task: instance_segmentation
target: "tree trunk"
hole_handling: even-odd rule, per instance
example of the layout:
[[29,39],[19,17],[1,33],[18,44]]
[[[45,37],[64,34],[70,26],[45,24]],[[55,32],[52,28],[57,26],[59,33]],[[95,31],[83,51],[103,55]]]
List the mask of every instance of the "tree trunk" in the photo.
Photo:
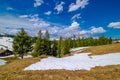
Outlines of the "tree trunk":
[[22,54],[21,54],[21,58],[22,60],[24,55]]

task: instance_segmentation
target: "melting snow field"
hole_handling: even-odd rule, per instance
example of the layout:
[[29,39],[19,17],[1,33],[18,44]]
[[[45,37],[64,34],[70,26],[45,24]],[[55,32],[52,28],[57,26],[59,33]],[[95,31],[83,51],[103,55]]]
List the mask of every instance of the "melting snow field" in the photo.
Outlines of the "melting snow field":
[[74,48],[69,51],[74,51],[72,52],[76,51],[88,48],[90,47],[77,47],[79,48]]
[[99,66],[115,65],[120,64],[120,53],[114,53],[102,55],[93,56],[89,57],[88,54],[90,53],[83,53],[79,54],[75,54],[72,56],[61,58],[49,57],[41,60],[41,61],[31,65],[25,68],[24,70],[45,70],[58,69],[73,70],[79,70],[83,69],[86,70],[90,70],[92,67]]
[[1,60],[0,58],[0,66],[3,65],[5,65],[6,61],[5,60]]
[[1,57],[0,55],[0,59],[5,58],[14,57],[14,55],[8,55],[10,56],[5,56]]
[[8,37],[0,37],[0,50],[1,48],[6,49],[5,47],[9,47],[7,48],[12,51],[12,45],[13,39]]

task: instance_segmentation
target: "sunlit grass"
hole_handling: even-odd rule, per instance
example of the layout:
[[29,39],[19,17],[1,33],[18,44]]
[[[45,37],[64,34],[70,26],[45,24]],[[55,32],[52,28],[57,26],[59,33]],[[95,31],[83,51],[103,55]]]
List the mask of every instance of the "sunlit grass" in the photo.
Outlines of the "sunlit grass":
[[111,44],[99,46],[95,46],[93,47],[87,48],[85,52],[91,52],[90,56],[91,55],[98,55],[111,53],[115,53],[120,52],[120,43],[115,43],[117,44]]
[[[37,71],[38,70],[34,71],[24,71],[24,68],[36,62],[41,61],[39,60],[48,56],[43,55],[45,56],[43,56],[34,58],[20,59],[14,57],[12,58],[6,58],[5,60],[9,62],[6,65],[2,66],[0,66],[0,80],[120,80],[120,65],[114,65],[102,67],[96,67],[91,69],[90,71],[84,70],[69,71],[67,70],[53,70]],[[102,54],[104,51],[104,54],[109,53],[116,52],[120,52],[120,43],[118,44],[114,44],[101,46],[89,48],[88,51],[92,51],[92,54]]]

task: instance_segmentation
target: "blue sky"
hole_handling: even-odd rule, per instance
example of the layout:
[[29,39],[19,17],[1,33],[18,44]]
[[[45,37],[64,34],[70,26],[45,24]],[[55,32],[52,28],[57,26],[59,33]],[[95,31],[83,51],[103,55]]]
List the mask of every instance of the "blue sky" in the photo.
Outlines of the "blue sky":
[[39,30],[41,29],[44,34],[45,30],[49,30],[49,32],[52,38],[57,38],[60,36],[66,37],[67,36],[71,37],[71,36],[75,35],[84,36],[86,37],[91,35],[95,36],[104,35],[108,37],[113,37],[120,38],[120,0],[75,0],[0,0],[0,33],[4,33],[15,34],[22,28],[23,28],[27,31],[29,35],[34,36],[36,36]]

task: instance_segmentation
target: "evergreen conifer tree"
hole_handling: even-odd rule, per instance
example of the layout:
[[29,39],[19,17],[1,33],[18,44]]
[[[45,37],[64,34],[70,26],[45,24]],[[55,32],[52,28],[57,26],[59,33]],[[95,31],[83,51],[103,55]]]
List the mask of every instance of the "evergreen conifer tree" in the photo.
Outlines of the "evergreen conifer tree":
[[48,30],[46,30],[45,35],[43,40],[44,46],[44,54],[49,55],[51,55],[51,45],[50,36]]
[[56,56],[57,56],[57,41],[55,40],[53,40],[51,46],[51,55]]
[[67,39],[62,39],[61,44],[61,50],[60,57],[64,56],[64,55],[69,53],[69,47],[68,46]]
[[61,51],[61,49],[62,37],[60,37],[58,43],[57,51],[58,57],[60,57]]
[[112,38],[110,37],[108,41],[110,45],[111,43],[112,45]]
[[34,47],[32,55],[35,57],[43,54],[43,49],[42,38],[42,34],[41,29],[38,33],[38,35],[35,45],[34,43]]
[[24,30],[23,27],[20,32],[19,31],[15,37],[14,36],[13,47],[13,52],[16,56],[18,53],[20,57],[23,58],[24,54],[30,51],[31,49],[31,43],[32,43],[31,39],[28,35]]

